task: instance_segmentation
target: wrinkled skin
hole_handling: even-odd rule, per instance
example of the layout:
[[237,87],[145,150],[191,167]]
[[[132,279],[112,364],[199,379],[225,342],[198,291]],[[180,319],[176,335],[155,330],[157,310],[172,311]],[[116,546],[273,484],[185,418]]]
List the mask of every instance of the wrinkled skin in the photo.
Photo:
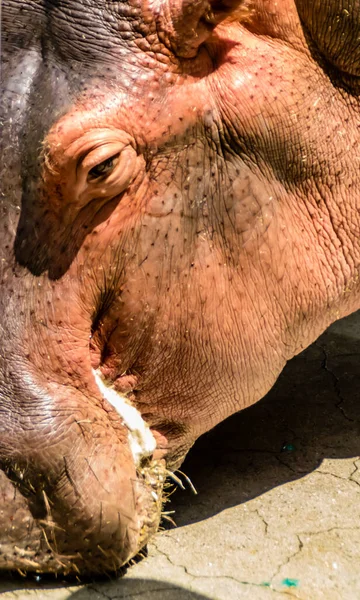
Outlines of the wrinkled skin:
[[[141,548],[158,524],[165,467],[176,469],[197,437],[229,415],[259,400],[271,387],[288,360],[312,342],[333,321],[359,308],[360,88],[360,0],[256,0],[250,2],[190,0],[3,0],[1,211],[0,384],[0,567],[24,570],[97,573],[118,568]],[[156,452],[136,466],[129,447],[127,426],[95,385],[94,368],[113,388],[126,395],[151,428],[156,441]]]

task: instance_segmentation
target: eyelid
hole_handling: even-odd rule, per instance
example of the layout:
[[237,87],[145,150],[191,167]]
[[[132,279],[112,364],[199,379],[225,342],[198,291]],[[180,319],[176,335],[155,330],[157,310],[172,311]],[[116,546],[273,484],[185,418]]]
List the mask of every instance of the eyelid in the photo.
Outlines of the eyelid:
[[[64,194],[69,204],[83,205],[93,198],[108,198],[117,196],[128,187],[138,173],[141,162],[135,140],[125,131],[104,128],[88,131],[67,145],[62,151],[59,173],[63,174],[63,184],[65,188]],[[106,175],[92,179],[88,177],[91,169],[113,157],[116,161],[112,170]]]
[[80,160],[78,164],[77,169],[82,168],[88,172],[93,168],[105,161],[113,157],[120,155],[123,150],[128,144],[122,144],[118,142],[105,142],[98,147],[93,149],[82,158]]
[[129,143],[119,154],[119,158],[113,170],[104,179],[94,180],[92,183],[95,185],[105,185],[109,190],[113,184],[117,184],[120,175],[123,180],[130,178],[134,170],[134,166],[135,150]]
[[[80,165],[73,184],[71,184],[71,194],[76,196],[76,202],[83,204],[93,197],[99,198],[109,198],[121,194],[131,182],[136,175],[138,168],[137,154],[135,149],[131,143],[124,145],[122,151],[117,151],[118,158],[114,167],[107,176],[89,179],[89,171],[87,166]],[[95,165],[99,164],[99,160],[96,160]],[[111,152],[109,156],[115,156]]]
[[103,128],[93,130],[89,131],[69,144],[64,151],[64,159],[70,160],[75,166],[76,172],[84,168],[89,170],[101,162],[114,155],[120,153],[126,146],[130,146],[134,147],[134,140],[129,134],[121,130],[114,130]]

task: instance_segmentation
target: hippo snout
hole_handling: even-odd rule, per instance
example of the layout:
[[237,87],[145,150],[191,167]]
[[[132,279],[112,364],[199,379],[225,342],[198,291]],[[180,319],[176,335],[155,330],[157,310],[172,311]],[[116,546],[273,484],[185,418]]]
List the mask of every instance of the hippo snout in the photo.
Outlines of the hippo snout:
[[[125,399],[98,380],[99,394],[90,398],[81,393],[62,386],[45,390],[40,388],[30,377],[8,372],[8,388],[21,395],[21,405],[32,404],[32,409],[25,417],[21,410],[10,412],[2,425],[0,456],[0,494],[4,508],[0,513],[0,525],[2,533],[0,552],[0,568],[41,571],[91,573],[118,569],[138,552],[158,526],[161,509],[161,492],[164,479],[164,466],[151,458],[155,443],[151,433],[137,412]],[[119,395],[117,410],[106,399],[106,395],[114,400]],[[12,442],[16,438],[16,447]]]

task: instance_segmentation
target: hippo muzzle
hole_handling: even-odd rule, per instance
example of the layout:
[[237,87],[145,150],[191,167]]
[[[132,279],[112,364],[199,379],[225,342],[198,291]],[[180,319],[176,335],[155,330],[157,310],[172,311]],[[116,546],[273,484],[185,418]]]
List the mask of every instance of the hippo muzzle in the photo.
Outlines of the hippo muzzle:
[[2,381],[1,465],[0,492],[2,498],[0,560],[1,568],[34,571],[92,573],[118,569],[140,550],[158,526],[162,503],[162,489],[166,475],[163,461],[153,460],[156,441],[141,416],[125,396],[105,385],[99,374],[94,372],[94,393],[91,399],[80,391],[60,386],[45,388],[27,368],[26,360],[11,360],[2,354],[1,373],[6,375]]

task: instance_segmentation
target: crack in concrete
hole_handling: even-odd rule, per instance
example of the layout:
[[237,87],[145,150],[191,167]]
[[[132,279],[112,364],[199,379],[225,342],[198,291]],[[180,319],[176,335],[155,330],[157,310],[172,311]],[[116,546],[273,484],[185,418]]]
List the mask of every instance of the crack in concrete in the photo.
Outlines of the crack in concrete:
[[[182,568],[187,575],[195,580],[200,579],[223,579],[232,581],[238,584],[243,585],[250,586],[258,588],[267,589],[272,592],[275,592],[279,594],[287,595],[294,598],[295,596],[287,591],[283,590],[278,590],[271,587],[271,581],[269,585],[265,583],[258,583],[247,581],[241,580],[229,575],[198,575],[193,573],[189,570],[187,566],[174,562],[165,551],[159,549],[155,543],[154,545],[161,556],[164,556],[171,566]],[[268,526],[264,519],[258,514],[261,520]],[[292,558],[290,556],[289,560]]]
[[[340,532],[357,530],[360,531],[360,526],[357,527],[355,526],[344,527],[335,526],[330,528],[321,530],[314,532],[299,532],[296,536],[299,542],[299,546],[298,550],[289,557],[286,562],[282,564],[274,575],[271,580],[271,586],[274,578],[278,575],[282,568],[302,552],[303,549],[306,545],[306,541],[303,541],[302,538],[309,538],[314,537],[320,535],[327,534],[336,531]],[[298,598],[295,594],[291,594],[293,597]]]
[[186,566],[182,564],[178,564],[173,562],[168,554],[164,551],[160,549],[155,541],[153,541],[153,545],[156,549],[159,554],[163,556],[164,556],[171,566],[178,567],[183,569],[185,573],[191,577],[197,577],[188,572],[188,571]]
[[329,368],[328,363],[328,355],[325,348],[317,341],[315,345],[322,351],[324,358],[322,362],[322,367],[330,376],[332,380],[334,390],[338,399],[338,401],[335,405],[339,410],[342,414],[345,419],[350,422],[355,422],[355,420],[347,415],[343,405],[345,403],[345,399],[342,394],[340,387],[340,380],[333,371]]
[[270,580],[270,587],[279,593],[287,594],[291,597],[296,598],[300,598],[299,596],[294,593],[290,592],[280,591],[280,592],[273,587],[273,583],[274,579],[278,576],[281,570],[289,564],[291,560],[293,560],[296,556],[300,554],[304,546],[304,545],[300,537],[301,534],[295,534],[297,538],[298,542],[298,546],[297,550],[290,555],[284,562],[280,564],[276,571],[273,575]]
[[293,473],[298,476],[299,475],[305,475],[309,474],[309,471],[305,469],[304,470],[298,469],[293,468],[293,467],[283,460],[281,459],[280,455],[275,455],[276,460],[282,465],[286,467]]
[[[265,583],[261,584],[249,581],[241,580],[228,575],[197,575],[191,572],[187,566],[182,564],[178,564],[173,561],[167,553],[161,550],[154,544],[158,552],[165,557],[171,566],[183,569],[186,574],[193,579],[220,579],[229,580],[241,585],[264,588],[272,592],[300,600],[300,596],[296,594],[295,590],[282,590],[275,586],[274,580],[287,565],[300,554],[306,545],[306,541],[302,539],[330,533],[334,531],[349,531],[360,530],[360,526],[344,527],[335,526],[333,527],[312,532],[300,532],[295,534],[298,541],[298,548],[280,564],[270,579],[269,584]],[[269,525],[261,514],[258,509],[250,512],[256,513],[264,524],[267,536]],[[352,473],[359,469],[357,467]]]
[[325,471],[318,469],[313,472],[313,474],[317,474],[330,476],[343,481],[354,483],[359,487],[360,487],[360,483],[353,479],[351,478],[358,469],[356,468],[350,475],[349,477],[343,477],[341,476],[328,471]]
[[333,532],[334,531],[355,531],[359,530],[360,532],[360,526],[351,526],[345,527],[338,526],[334,526],[332,527],[327,529],[321,530],[314,532],[301,532],[296,535],[300,536],[304,536],[311,537],[324,534]]
[[249,511],[256,514],[262,522],[264,525],[264,535],[267,537],[269,524],[268,523],[265,519],[260,513],[258,509],[253,509],[255,510]]
[[360,460],[359,458],[358,458],[353,461],[353,463],[354,469],[350,475],[349,478],[349,480],[355,483],[360,487],[360,483],[355,479],[353,478],[355,474],[355,473],[359,471],[359,467],[358,463]]

